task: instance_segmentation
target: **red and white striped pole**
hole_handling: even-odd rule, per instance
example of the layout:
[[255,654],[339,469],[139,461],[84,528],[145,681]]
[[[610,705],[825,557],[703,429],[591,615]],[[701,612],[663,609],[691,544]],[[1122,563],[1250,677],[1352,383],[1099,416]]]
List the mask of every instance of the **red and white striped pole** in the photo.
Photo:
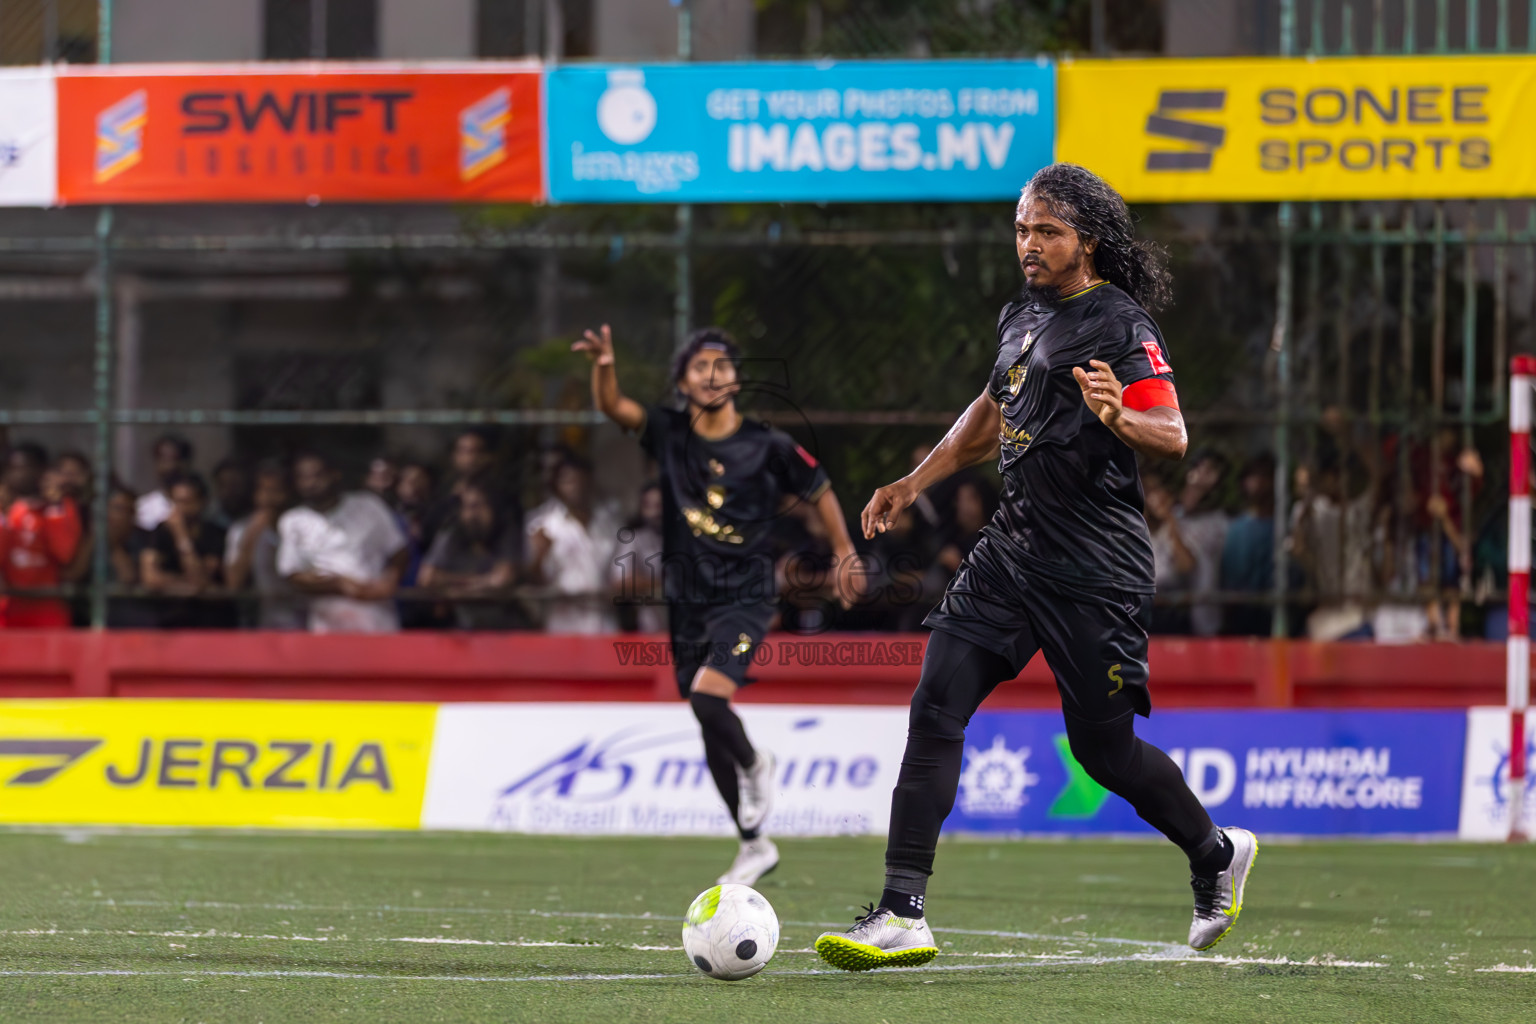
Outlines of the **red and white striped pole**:
[[1536,386],[1536,356],[1518,355],[1511,360],[1510,393],[1510,472],[1508,554],[1508,630],[1506,676],[1508,705],[1510,713],[1510,775],[1509,782],[1510,842],[1525,841],[1523,822],[1526,783],[1525,716],[1529,701],[1530,658],[1529,611],[1531,548],[1530,440],[1533,390]]

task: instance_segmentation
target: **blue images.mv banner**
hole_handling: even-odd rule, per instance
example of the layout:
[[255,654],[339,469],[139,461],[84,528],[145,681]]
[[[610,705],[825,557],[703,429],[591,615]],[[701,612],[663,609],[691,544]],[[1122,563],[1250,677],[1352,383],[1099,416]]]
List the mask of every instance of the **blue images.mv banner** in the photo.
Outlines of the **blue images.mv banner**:
[[1034,171],[1053,160],[1056,106],[1054,65],[1047,61],[888,61],[590,66],[556,68],[546,75],[547,158],[550,198],[557,202],[648,202],[986,200],[1015,198]]

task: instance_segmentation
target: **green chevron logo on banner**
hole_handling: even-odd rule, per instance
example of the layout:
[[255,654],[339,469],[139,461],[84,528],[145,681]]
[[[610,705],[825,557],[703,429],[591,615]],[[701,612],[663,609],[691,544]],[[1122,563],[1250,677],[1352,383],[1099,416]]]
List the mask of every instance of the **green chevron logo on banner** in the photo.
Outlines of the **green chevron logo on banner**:
[[1068,775],[1068,781],[1051,805],[1047,813],[1049,818],[1080,819],[1091,819],[1096,815],[1109,796],[1109,791],[1093,780],[1072,755],[1068,738],[1064,732],[1053,737],[1054,744],[1060,760]]

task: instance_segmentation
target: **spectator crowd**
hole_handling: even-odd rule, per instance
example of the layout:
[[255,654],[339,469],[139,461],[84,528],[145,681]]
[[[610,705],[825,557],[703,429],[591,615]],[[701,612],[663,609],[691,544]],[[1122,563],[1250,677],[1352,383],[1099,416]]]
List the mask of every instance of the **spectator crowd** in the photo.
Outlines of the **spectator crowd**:
[[[1335,411],[1324,412],[1313,456],[1295,465],[1290,474],[1290,505],[1276,529],[1276,458],[1266,453],[1246,459],[1233,474],[1227,458],[1211,450],[1194,453],[1176,478],[1145,473],[1146,515],[1153,543],[1158,601],[1152,632],[1198,636],[1271,635],[1275,619],[1276,540],[1281,540],[1287,573],[1284,607],[1287,634],[1321,641],[1372,640],[1383,642],[1454,640],[1470,634],[1499,640],[1507,633],[1507,611],[1502,603],[1507,527],[1507,486],[1487,487],[1484,459],[1451,428],[1418,442],[1360,437]],[[1476,622],[1462,623],[1463,608],[1474,610]]]
[[[405,629],[518,630],[587,633],[666,629],[661,583],[662,494],[655,480],[642,486],[629,519],[597,494],[591,464],[563,448],[540,453],[536,500],[525,503],[520,473],[499,455],[495,433],[473,428],[454,437],[445,467],[382,456],[372,459],[354,490],[333,458],[316,450],[253,465],[227,458],[203,476],[188,441],[168,434],[152,446],[155,486],[141,495],[116,481],[105,496],[105,536],[94,537],[94,478],[86,456],[23,442],[8,447],[0,490],[0,625],[10,628],[61,627],[90,621],[85,591],[100,542],[110,589],[107,625],[125,628],[237,628],[382,633]],[[1393,641],[1503,635],[1504,489],[1486,486],[1484,460],[1452,433],[1409,447],[1359,441],[1337,418],[1326,417],[1320,444],[1292,473],[1290,504],[1277,531],[1275,457],[1258,453],[1234,468],[1218,451],[1198,452],[1170,476],[1148,466],[1142,477],[1158,587],[1152,633],[1200,636],[1270,636],[1274,622],[1276,537],[1285,545],[1288,632],[1320,640],[1369,639]],[[998,495],[987,473],[964,472],[926,492],[865,550],[868,598],[850,610],[840,608],[830,587],[830,547],[818,515],[805,502],[787,508],[774,524],[781,629],[916,631],[997,507]],[[931,450],[922,446],[910,454],[915,467]]]

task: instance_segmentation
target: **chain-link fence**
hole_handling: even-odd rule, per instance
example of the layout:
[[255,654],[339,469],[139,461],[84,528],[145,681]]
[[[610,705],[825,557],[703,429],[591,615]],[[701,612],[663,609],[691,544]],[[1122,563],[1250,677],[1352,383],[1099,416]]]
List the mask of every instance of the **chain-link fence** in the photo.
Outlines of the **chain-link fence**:
[[[156,488],[152,443],[166,430],[190,439],[204,475],[227,461],[247,468],[318,445],[333,453],[357,484],[377,456],[451,475],[448,450],[461,425],[499,424],[492,446],[524,510],[549,498],[540,452],[565,447],[595,462],[598,493],[633,512],[646,472],[638,448],[591,414],[584,361],[568,348],[585,326],[614,324],[624,388],[644,401],[664,400],[682,293],[689,297],[688,323],[719,323],[737,335],[777,390],[750,410],[784,426],[826,463],[850,517],[873,488],[899,475],[980,390],[993,357],[995,312],[1019,286],[1007,204],[902,207],[698,207],[688,236],[678,233],[669,208],[622,208],[453,212],[440,209],[118,209],[112,226],[112,459],[117,476],[140,493]],[[1282,454],[1297,501],[1280,533],[1295,551],[1294,574],[1241,591],[1188,572],[1164,581],[1171,604],[1269,603],[1284,588],[1286,604],[1430,605],[1440,589],[1451,604],[1496,602],[1502,453],[1502,369],[1511,350],[1534,348],[1532,206],[1522,203],[1327,204],[1292,210],[1288,228],[1264,205],[1144,208],[1141,229],[1173,251],[1178,301],[1161,321],[1173,351],[1197,460],[1210,453],[1223,472],[1209,484],[1152,466],[1184,516],[1263,519],[1265,494],[1243,494],[1240,467],[1267,452]],[[5,415],[13,442],[35,437],[57,450],[91,450],[96,214],[74,210],[10,215],[0,263],[15,361]],[[964,546],[949,507],[928,541]],[[677,288],[681,255],[692,268],[686,294]],[[1289,289],[1288,317],[1276,316],[1280,288]],[[990,500],[997,480],[981,474],[982,494]]]
[[[689,326],[716,322],[734,333],[775,384],[746,409],[783,426],[826,464],[850,519],[875,487],[901,474],[981,389],[994,352],[996,311],[1019,287],[1006,204],[535,208],[353,207],[150,207],[0,212],[0,290],[9,359],[0,414],[12,445],[40,440],[54,461],[74,450],[99,473],[92,484],[66,481],[91,508],[90,536],[118,530],[108,555],[73,553],[62,577],[82,623],[124,606],[141,622],[177,594],[147,595],[142,570],[146,539],[105,515],[107,471],[139,497],[163,489],[154,443],[167,432],[191,442],[190,468],[213,480],[209,516],[228,526],[246,514],[258,466],[321,447],[359,488],[370,477],[414,530],[453,490],[455,438],[481,425],[499,488],[527,517],[552,497],[554,455],[570,451],[594,463],[597,497],[636,517],[648,469],[635,444],[591,413],[585,363],[569,346],[586,326],[615,325],[623,387],[641,400],[666,400],[669,352]],[[1177,303],[1159,319],[1172,349],[1194,454],[1186,465],[1148,468],[1150,514],[1162,563],[1161,630],[1402,636],[1498,631],[1503,583],[1503,369],[1511,352],[1536,350],[1536,206],[1486,203],[1195,204],[1138,209],[1142,231],[1172,251]],[[1154,48],[1158,41],[1105,4],[1015,5],[978,3],[827,3],[759,4],[759,50],[883,54],[925,37],[930,52],[1017,50],[1039,39],[1064,47]],[[1532,24],[1526,4],[1246,4],[1241,36],[1257,51],[1379,52],[1522,47]],[[931,598],[996,492],[996,474],[985,470],[938,492],[911,542],[923,568],[909,607]],[[844,613],[815,584],[795,591],[786,618],[810,626],[911,627],[912,614],[893,607]],[[541,37],[544,7],[484,4],[479,17],[508,53]],[[412,623],[452,625],[456,603],[505,604],[506,590],[470,599],[407,591]],[[539,623],[551,584],[523,565],[514,624]],[[259,593],[204,589],[227,621],[259,621]],[[813,524],[788,524],[786,554],[819,550]],[[38,23],[72,24],[61,1],[36,6]],[[12,25],[28,6],[0,3],[0,24]]]

